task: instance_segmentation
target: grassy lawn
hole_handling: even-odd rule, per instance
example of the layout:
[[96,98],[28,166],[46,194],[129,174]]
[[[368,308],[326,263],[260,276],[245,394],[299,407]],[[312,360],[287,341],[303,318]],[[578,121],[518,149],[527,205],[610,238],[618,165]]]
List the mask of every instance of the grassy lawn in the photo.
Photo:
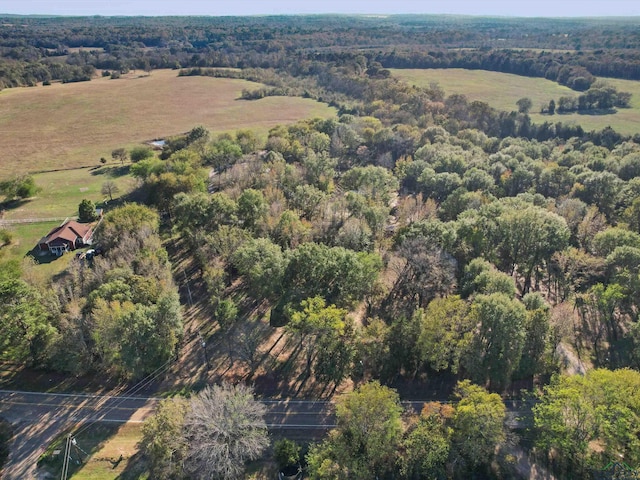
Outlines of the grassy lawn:
[[447,95],[456,93],[465,95],[471,100],[481,100],[500,110],[511,111],[517,109],[516,103],[519,98],[528,97],[533,101],[531,119],[537,123],[548,121],[555,122],[559,121],[580,124],[586,130],[600,129],[610,126],[624,134],[634,134],[640,132],[640,81],[604,79],[620,90],[632,93],[631,109],[618,109],[617,114],[607,115],[567,114],[549,116],[537,113],[542,105],[547,105],[552,98],[557,102],[560,96],[578,96],[579,93],[549,80],[481,70],[449,69],[391,69],[393,75],[412,84],[425,87],[434,82],[439,84]]
[[[130,191],[136,180],[127,175],[128,166],[113,165],[43,173],[34,175],[35,182],[42,189],[38,196],[31,199],[0,205],[0,210],[4,206],[3,220],[32,219],[53,219],[49,221],[40,221],[29,223],[2,224],[0,228],[8,229],[13,235],[12,245],[0,249],[0,260],[22,259],[37,246],[37,242],[53,228],[61,224],[64,218],[78,216],[78,205],[83,198],[89,199],[104,207],[106,199],[101,193],[102,184],[108,180],[114,182],[120,190],[113,198],[114,202],[121,195]],[[75,254],[69,253],[59,257],[48,255],[39,255],[40,251],[34,250],[32,255],[37,266],[37,273],[47,278],[64,270]]]
[[[93,425],[76,437],[77,444],[80,449],[72,448],[71,455],[74,461],[70,463],[70,478],[81,480],[125,480],[144,479],[148,478],[145,466],[138,453],[138,443],[142,436],[141,424],[130,423],[122,425]],[[62,435],[51,444],[41,459],[41,463],[46,470],[54,474],[56,479],[60,477],[62,465],[62,455],[55,457],[51,456],[54,450],[64,451],[66,436]],[[82,460],[81,464],[77,465],[77,460]]]
[[35,269],[29,273],[43,279],[50,278],[66,269],[70,261],[74,257],[74,253],[67,253],[61,257],[57,257],[47,254],[40,256],[38,255],[37,246],[38,241],[52,229],[60,224],[60,220],[51,222],[26,223],[13,225],[4,227],[13,233],[13,243],[9,246],[5,247],[0,250],[0,261],[17,259],[20,260],[26,257],[29,253],[33,251],[33,257],[35,261]]
[[100,78],[87,82],[23,88],[6,89],[0,92],[0,144],[3,148],[0,158],[0,179],[19,173],[92,165],[97,165],[101,156],[110,159],[110,152],[117,147],[130,147],[141,142],[185,132],[197,125],[202,125],[215,133],[234,131],[240,128],[252,128],[263,134],[273,126],[312,117],[329,117],[335,115],[335,109],[309,99],[286,97],[271,97],[251,102],[238,99],[243,88],[256,88],[258,84],[242,80],[206,77],[177,77],[177,71],[159,70],[148,76],[131,75],[117,80]]
[[112,181],[119,187],[119,193],[112,198],[115,199],[131,190],[136,180],[128,175],[128,165],[121,166],[114,163],[106,166],[83,168],[35,174],[33,176],[36,183],[41,189],[37,196],[31,199],[11,205],[5,210],[3,218],[8,220],[15,219],[65,217],[78,216],[77,208],[82,199],[88,199],[93,201],[98,205],[110,200],[101,193],[102,184],[107,181]]

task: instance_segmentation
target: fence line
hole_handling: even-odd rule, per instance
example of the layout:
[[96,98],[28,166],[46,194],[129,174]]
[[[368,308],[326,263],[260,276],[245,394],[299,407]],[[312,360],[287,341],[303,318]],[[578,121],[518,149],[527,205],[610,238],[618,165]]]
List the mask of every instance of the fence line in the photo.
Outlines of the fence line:
[[68,219],[77,219],[77,217],[51,217],[47,218],[35,218],[13,219],[0,219],[0,225],[11,225],[15,224],[36,223],[49,222],[58,221],[62,222]]

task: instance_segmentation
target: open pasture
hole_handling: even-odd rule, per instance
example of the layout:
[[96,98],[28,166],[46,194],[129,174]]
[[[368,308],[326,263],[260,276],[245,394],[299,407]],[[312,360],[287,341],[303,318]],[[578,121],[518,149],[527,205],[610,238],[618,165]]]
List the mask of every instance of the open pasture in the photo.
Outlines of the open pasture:
[[438,83],[444,90],[446,94],[465,94],[470,101],[477,100],[483,101],[500,110],[508,111],[517,110],[516,101],[526,96],[532,100],[531,119],[537,123],[548,121],[580,124],[586,131],[600,129],[610,126],[622,134],[632,135],[640,132],[640,81],[612,79],[604,79],[619,90],[632,93],[631,108],[625,109],[618,109],[617,113],[604,115],[571,113],[567,114],[543,115],[539,113],[541,106],[547,105],[552,98],[557,102],[560,96],[578,96],[581,92],[576,92],[555,82],[541,78],[533,78],[504,73],[481,70],[449,69],[391,69],[393,76],[418,86],[427,87],[431,83]]
[[205,77],[178,77],[175,70],[159,70],[143,76],[131,75],[115,80],[105,77],[86,82],[25,88],[7,89],[0,92],[0,179],[16,174],[99,164],[99,158],[104,157],[110,160],[110,152],[117,147],[129,147],[141,142],[186,132],[197,125],[203,125],[215,134],[247,127],[263,133],[273,126],[312,117],[328,117],[336,114],[334,109],[309,99],[286,97],[270,97],[254,101],[239,100],[242,89],[258,88],[259,84],[242,80]]

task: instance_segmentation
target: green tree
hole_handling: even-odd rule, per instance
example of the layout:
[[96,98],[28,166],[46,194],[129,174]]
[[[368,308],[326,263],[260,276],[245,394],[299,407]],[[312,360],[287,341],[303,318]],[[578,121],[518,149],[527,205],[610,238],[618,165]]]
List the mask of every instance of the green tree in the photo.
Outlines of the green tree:
[[[315,361],[321,356],[320,351],[324,349],[331,348],[333,339],[343,339],[350,326],[347,316],[347,311],[332,305],[327,306],[325,300],[321,297],[314,297],[301,301],[301,310],[295,311],[290,314],[290,321],[286,327],[288,331],[298,338],[300,347],[306,354],[306,361],[307,375],[311,375]],[[349,348],[345,343],[341,348]],[[345,375],[341,375],[337,380],[341,380]],[[333,362],[338,363],[336,357]],[[335,352],[335,348],[331,350]]]
[[527,97],[524,97],[519,99],[516,103],[519,113],[528,114],[533,105],[533,103],[531,99]]
[[10,230],[6,229],[0,229],[0,249],[1,249],[6,246],[11,245],[12,242],[14,237],[12,232]]
[[299,464],[301,447],[294,441],[286,438],[281,439],[274,443],[274,457],[278,465],[281,470],[289,466],[295,466]]
[[402,409],[396,392],[374,381],[361,386],[351,393],[340,399],[337,405],[337,427],[322,444],[312,447],[307,457],[309,476],[313,480],[328,479],[345,479],[368,480],[390,473],[394,467],[396,454],[402,431],[401,413]]
[[265,298],[274,301],[280,297],[282,280],[286,266],[285,258],[280,247],[267,239],[252,239],[244,243],[232,256],[232,263],[239,273],[244,276],[252,295],[258,300]]
[[420,334],[417,340],[422,359],[430,368],[436,371],[447,370],[457,373],[459,368],[460,362],[470,347],[472,339],[474,326],[474,318],[469,315],[469,308],[466,302],[456,295],[442,298],[437,298],[431,301],[421,316],[422,326]]
[[288,262],[283,281],[283,290],[285,294],[282,302],[299,302],[304,299],[321,295],[328,303],[343,307],[349,306],[371,292],[382,267],[382,262],[378,254],[359,253],[340,247],[329,247],[325,245],[308,242],[301,245],[288,255]]
[[43,362],[47,353],[47,348],[58,332],[51,322],[50,312],[46,308],[41,295],[35,288],[18,278],[6,278],[0,282],[0,329],[3,333],[0,337],[0,358],[16,362],[28,362],[33,365],[38,365]]
[[578,375],[572,376],[563,375],[555,377],[540,396],[539,401],[533,408],[538,447],[555,455],[562,470],[571,478],[580,478],[580,475],[590,473],[589,467],[601,468],[611,461],[618,462],[621,458],[630,465],[638,465],[640,461],[640,400],[637,393],[640,386],[640,373],[629,369],[615,370],[596,369],[589,371],[583,376]]
[[79,216],[78,218],[80,222],[92,222],[97,218],[96,207],[93,201],[87,199],[83,199],[78,206],[78,210]]
[[447,477],[446,466],[450,451],[452,430],[447,424],[454,411],[450,406],[432,402],[425,405],[416,422],[411,424],[400,446],[398,462],[401,477],[410,480],[417,479],[432,480],[439,480]]
[[477,328],[473,335],[471,347],[465,360],[465,368],[477,383],[484,384],[488,382],[494,389],[501,389],[507,386],[513,373],[518,367],[524,345],[526,334],[525,328],[526,314],[525,307],[518,301],[512,299],[501,293],[495,293],[490,295],[478,295],[473,300],[470,314]]
[[508,208],[497,218],[495,236],[498,249],[498,255],[501,269],[511,275],[516,271],[523,277],[522,292],[526,293],[530,290],[533,277],[537,274],[538,268],[550,259],[555,252],[564,249],[568,244],[570,233],[564,219],[559,216],[534,205]]
[[41,189],[35,184],[35,181],[31,175],[24,175],[6,181],[0,182],[0,195],[4,195],[6,200],[12,200],[16,198],[25,199],[35,196]]
[[261,191],[253,189],[245,189],[238,199],[238,215],[244,227],[251,230],[257,228],[262,220],[264,220],[267,214],[268,207],[263,194]]
[[159,216],[157,212],[145,206],[136,204],[128,204],[111,211],[105,215],[98,229],[96,230],[94,238],[95,242],[107,250],[114,247],[127,236],[144,236],[150,233],[157,233],[159,228]]
[[494,455],[496,447],[505,440],[504,422],[506,410],[503,402],[500,396],[494,393],[489,393],[484,389],[465,380],[456,385],[456,395],[459,399],[451,422],[453,431],[452,436],[452,448],[456,454],[466,465],[472,471],[481,464],[489,464]]
[[183,432],[186,416],[189,410],[189,402],[179,397],[161,400],[153,415],[146,420],[142,427],[142,436],[141,443],[142,449],[149,462],[149,471],[154,478],[161,478],[171,480],[178,480],[184,477],[183,464],[187,451],[188,444]]
[[129,157],[134,164],[140,161],[155,156],[153,151],[150,146],[144,145],[140,145],[132,148],[129,153]]
[[241,146],[229,139],[221,139],[211,144],[205,155],[205,161],[210,164],[215,168],[219,170],[225,170],[231,166],[241,158],[243,154],[243,151]]

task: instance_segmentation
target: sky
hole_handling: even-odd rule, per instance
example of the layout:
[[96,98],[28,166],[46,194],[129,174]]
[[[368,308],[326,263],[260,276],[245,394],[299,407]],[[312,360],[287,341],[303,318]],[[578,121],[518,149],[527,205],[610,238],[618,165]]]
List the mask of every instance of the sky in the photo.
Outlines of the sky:
[[493,15],[530,17],[534,16],[557,17],[594,16],[640,16],[640,1],[635,0],[434,0],[164,0],[0,0],[0,14],[106,15],[146,15],[150,16],[173,15],[254,15],[332,13],[391,14],[413,13],[444,14]]

